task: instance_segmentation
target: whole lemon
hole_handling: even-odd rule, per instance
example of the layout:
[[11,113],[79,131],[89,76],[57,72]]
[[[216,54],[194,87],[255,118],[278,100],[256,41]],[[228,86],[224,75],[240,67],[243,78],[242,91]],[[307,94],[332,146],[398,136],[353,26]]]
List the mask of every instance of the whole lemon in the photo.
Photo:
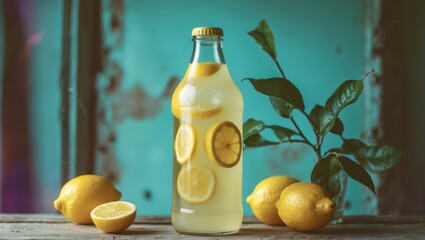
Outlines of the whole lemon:
[[292,184],[299,181],[298,180],[290,177],[284,176],[274,176],[265,179],[258,183],[255,188],[252,194],[247,197],[246,201],[252,209],[256,217],[261,221],[266,224],[273,225],[282,225],[283,223],[279,217],[275,205],[276,201],[279,200],[280,195],[283,189]]
[[278,213],[283,222],[292,229],[304,232],[310,232],[318,230],[327,225],[333,217],[335,210],[335,203],[328,197],[326,190],[317,184],[304,182],[299,182],[291,185],[284,189],[281,194],[279,199],[276,203],[276,208],[278,209]]
[[73,222],[80,224],[93,224],[92,220],[89,213],[96,207],[104,203],[119,200],[121,196],[120,192],[114,188],[113,184],[103,177],[95,175],[81,175],[70,180],[63,186],[58,197],[54,202],[55,208],[64,214],[64,216]]

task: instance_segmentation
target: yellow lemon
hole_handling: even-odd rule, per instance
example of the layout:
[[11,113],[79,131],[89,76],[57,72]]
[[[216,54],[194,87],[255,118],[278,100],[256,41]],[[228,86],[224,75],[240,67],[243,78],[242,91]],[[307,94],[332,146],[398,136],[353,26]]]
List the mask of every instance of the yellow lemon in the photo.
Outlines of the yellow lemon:
[[206,62],[204,63],[199,63],[191,65],[190,71],[189,74],[190,77],[206,77],[210,76],[214,74],[219,70],[222,65],[217,63],[210,62]]
[[121,193],[114,188],[113,184],[103,177],[95,175],[81,175],[67,182],[62,188],[58,197],[54,202],[55,208],[64,214],[64,216],[73,222],[80,224],[91,224],[93,223],[89,213],[96,207],[101,204],[112,201],[116,201],[120,199]]
[[295,230],[305,232],[310,232],[318,230],[327,225],[332,220],[335,210],[335,203],[328,196],[326,190],[317,184],[304,182],[298,182],[286,187],[282,192],[279,199],[276,203],[276,208],[278,209],[278,213],[283,222],[289,227]]
[[257,218],[261,221],[266,224],[273,225],[282,225],[283,223],[281,219],[279,218],[277,210],[275,206],[276,201],[278,201],[281,193],[283,189],[292,184],[298,182],[298,180],[290,177],[284,176],[274,176],[265,179],[258,183],[255,188],[251,195],[247,197],[246,201],[250,206],[253,212]]
[[208,168],[204,166],[191,164],[191,165],[183,167],[180,172],[177,179],[177,189],[180,197],[187,202],[192,203],[201,203],[207,201],[212,195],[214,191],[215,185],[215,177],[212,171]]
[[221,166],[229,168],[235,166],[239,162],[242,152],[242,143],[241,134],[239,130],[236,125],[229,121],[225,121],[211,127],[208,131],[205,138],[205,146],[207,155],[209,160]]
[[174,148],[176,156],[176,159],[179,163],[183,164],[187,162],[191,157],[193,153],[195,146],[195,134],[194,130],[190,124],[182,124],[177,131],[174,143]]
[[131,203],[123,201],[115,201],[102,204],[98,206],[91,211],[90,215],[96,227],[105,232],[110,233],[116,233],[121,232],[128,228],[134,221],[136,216],[136,206]]

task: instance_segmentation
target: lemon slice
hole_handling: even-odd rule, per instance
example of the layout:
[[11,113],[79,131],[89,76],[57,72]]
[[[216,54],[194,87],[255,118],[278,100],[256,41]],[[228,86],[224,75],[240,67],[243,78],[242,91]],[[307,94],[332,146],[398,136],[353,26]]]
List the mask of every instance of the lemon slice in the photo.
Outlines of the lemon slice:
[[210,118],[218,114],[222,109],[222,107],[220,106],[216,106],[214,107],[200,107],[196,108],[192,107],[181,107],[180,110],[181,110],[181,114],[189,115],[191,118],[199,120],[206,119]]
[[191,157],[193,153],[195,146],[195,134],[194,130],[190,124],[182,124],[177,131],[174,143],[174,147],[176,158],[177,161],[182,164],[186,163]]
[[192,65],[190,75],[193,77],[206,77],[210,76],[214,74],[220,69],[221,65],[221,64],[210,62],[207,62],[203,63],[199,63]]
[[115,233],[124,231],[126,229],[133,223],[136,216],[136,206],[131,203],[123,201],[115,201],[102,204],[98,206],[91,211],[90,215],[97,228],[98,228],[105,232],[110,233]]
[[212,171],[208,168],[204,166],[191,164],[193,165],[182,168],[178,176],[177,181],[177,190],[181,198],[187,202],[192,203],[201,203],[207,201],[212,195],[214,191],[215,185],[215,177]]
[[206,135],[206,140],[205,140],[207,156],[213,162],[221,166],[229,168],[235,166],[239,162],[241,155],[242,150],[241,147],[241,134],[239,130],[236,125],[229,121],[225,121],[211,127]]

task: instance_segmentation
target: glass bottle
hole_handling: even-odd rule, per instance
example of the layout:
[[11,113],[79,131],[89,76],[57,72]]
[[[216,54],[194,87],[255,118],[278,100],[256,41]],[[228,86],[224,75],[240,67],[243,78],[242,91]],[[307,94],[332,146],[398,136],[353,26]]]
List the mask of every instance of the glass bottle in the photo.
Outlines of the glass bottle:
[[192,34],[194,45],[191,61],[184,77],[177,87],[172,98],[172,110],[174,117],[174,134],[173,183],[173,195],[171,219],[174,228],[177,232],[185,234],[198,234],[213,235],[230,234],[238,232],[242,223],[243,214],[242,205],[242,131],[243,99],[240,91],[231,78],[224,60],[222,49],[223,33],[221,28],[200,27],[193,29]]

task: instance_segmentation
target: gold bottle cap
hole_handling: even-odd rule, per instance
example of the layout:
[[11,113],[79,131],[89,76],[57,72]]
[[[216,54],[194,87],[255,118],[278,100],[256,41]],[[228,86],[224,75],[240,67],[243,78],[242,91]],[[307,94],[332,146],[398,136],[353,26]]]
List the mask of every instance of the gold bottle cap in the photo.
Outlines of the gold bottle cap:
[[192,30],[192,36],[203,36],[214,35],[223,36],[223,31],[221,28],[213,27],[197,27]]

